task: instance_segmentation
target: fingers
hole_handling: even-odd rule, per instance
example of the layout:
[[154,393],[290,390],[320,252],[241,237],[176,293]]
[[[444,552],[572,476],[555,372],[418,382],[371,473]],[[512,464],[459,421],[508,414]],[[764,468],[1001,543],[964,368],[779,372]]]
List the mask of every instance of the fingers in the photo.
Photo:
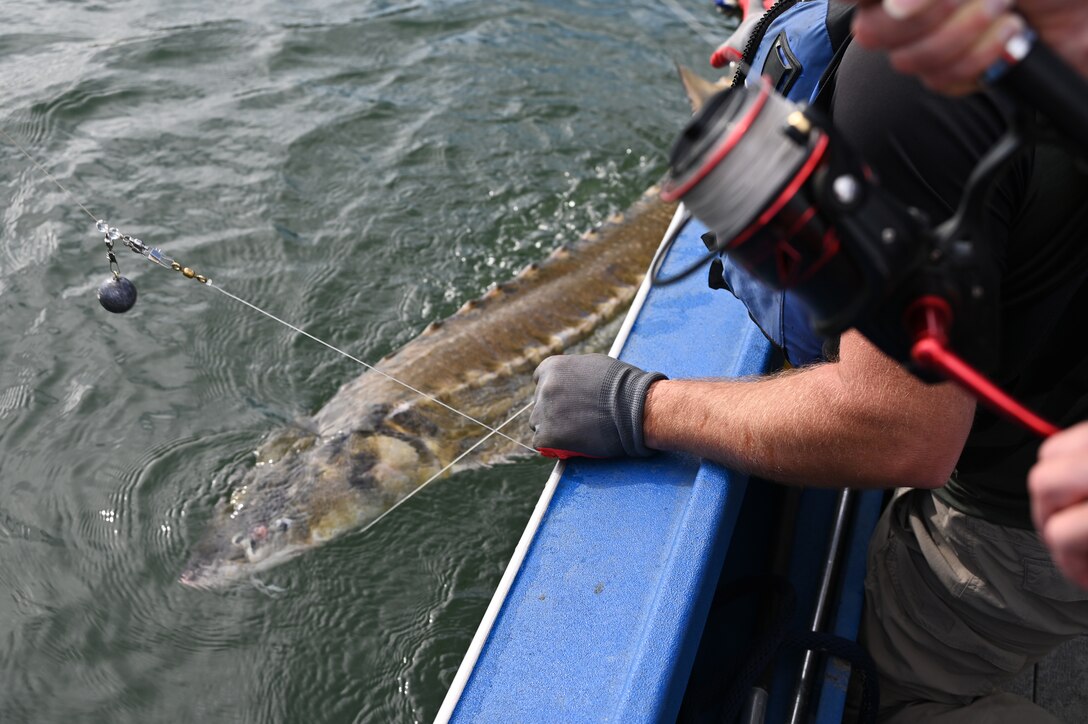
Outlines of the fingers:
[[559,363],[562,357],[557,355],[546,358],[540,362],[534,371],[532,379],[536,386],[534,392],[534,405],[529,417],[529,428],[534,434],[533,445],[537,446],[538,429],[546,420],[547,407],[546,402],[548,392],[550,373],[554,366]]
[[893,18],[898,19],[905,19],[919,14],[927,9],[934,4],[934,0],[883,0],[883,7],[886,13]]
[[1083,423],[1051,438],[1040,448],[1038,461],[1028,474],[1028,487],[1030,495],[1033,521],[1037,529],[1042,533],[1052,515],[1065,508],[1088,500],[1088,425]]
[[596,401],[596,395],[587,393],[583,387],[593,389],[596,385],[596,375],[593,370],[599,356],[610,362],[615,361],[601,355],[553,355],[541,361],[534,372],[533,379],[535,384],[534,403],[529,419],[529,427],[533,434],[532,445],[539,450],[549,449],[566,451],[572,449],[571,440],[578,441],[580,429],[572,420],[581,420],[580,412],[588,405]]
[[539,383],[540,379],[548,374],[548,372],[559,360],[561,356],[559,355],[553,355],[542,360],[534,371],[532,379],[534,383]]
[[1046,440],[1041,446],[1038,454],[1039,460],[1061,457],[1084,455],[1088,455],[1088,422],[1082,422],[1055,435]]
[[1040,461],[1031,470],[1028,477],[1028,485],[1032,507],[1032,519],[1038,531],[1042,532],[1048,520],[1055,512],[1088,499],[1088,455],[1058,457]]
[[854,24],[856,40],[866,47],[887,49],[892,64],[898,71],[917,75],[931,89],[953,94],[961,94],[974,91],[983,72],[1001,57],[1005,43],[1024,28],[1024,20],[1011,13],[1012,0],[924,0],[920,3],[913,0],[905,10],[891,10],[907,1],[886,0],[883,6],[874,5],[858,9]]
[[1050,438],[1040,447],[1038,461],[1029,473],[1028,482],[1033,522],[1047,546],[1055,563],[1066,577],[1084,588],[1088,588],[1088,423],[1081,423]]
[[971,60],[970,67],[978,66],[975,74],[967,78],[973,80],[983,70],[1000,57],[1003,43],[995,43],[995,39],[1001,36],[1005,25],[1000,21],[1006,17],[1011,6],[1011,0],[971,0],[961,5],[950,14],[942,19],[938,25],[915,40],[892,50],[890,56],[894,67],[901,72],[923,75],[932,74],[955,64],[959,65]]
[[[959,95],[977,91],[982,75],[1002,57],[1007,42],[1026,28],[1022,17],[1010,14],[993,20],[975,15],[963,21],[973,27],[985,22],[990,22],[985,29],[974,35],[974,41],[956,47],[958,52],[936,52],[928,56],[922,55],[892,54],[892,64],[902,72],[917,73],[926,86],[933,90],[953,95]],[[956,29],[957,36],[949,39],[949,47],[972,36]]]
[[1082,587],[1088,588],[1088,503],[1082,503],[1057,512],[1049,518],[1041,532],[1055,563],[1065,576]]
[[853,24],[855,40],[865,47],[870,48],[896,49],[915,43],[939,28],[957,8],[961,4],[959,0],[930,0],[915,13],[907,18],[896,18],[890,15],[882,5],[875,4],[857,8]]

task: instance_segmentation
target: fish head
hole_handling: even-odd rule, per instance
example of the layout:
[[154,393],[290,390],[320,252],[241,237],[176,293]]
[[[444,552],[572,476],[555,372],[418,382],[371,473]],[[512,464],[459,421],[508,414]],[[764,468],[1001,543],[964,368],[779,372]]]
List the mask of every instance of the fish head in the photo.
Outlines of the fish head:
[[195,588],[219,588],[230,583],[243,580],[292,558],[307,548],[301,523],[286,516],[267,521],[247,520],[232,520],[229,513],[219,512],[215,524],[197,544],[179,578],[182,584]]
[[303,500],[299,500],[299,483],[305,473],[305,456],[296,451],[277,460],[260,457],[269,453],[267,446],[258,451],[258,460],[253,467],[235,471],[228,498],[215,505],[212,519],[193,549],[179,579],[183,585],[200,588],[217,588],[234,581],[243,580],[259,572],[283,562],[303,551],[309,544],[309,523]]
[[355,430],[303,435],[280,432],[258,450],[256,464],[238,473],[227,500],[218,505],[203,538],[198,541],[179,579],[183,585],[201,588],[216,588],[246,579],[288,560],[313,547],[374,520],[441,469],[438,450],[427,439],[432,431],[416,415],[379,405],[356,421]]
[[728,78],[720,78],[716,81],[710,81],[703,78],[688,67],[678,64],[677,69],[686,94],[691,104],[693,113],[699,112],[710,98],[729,86],[730,82]]

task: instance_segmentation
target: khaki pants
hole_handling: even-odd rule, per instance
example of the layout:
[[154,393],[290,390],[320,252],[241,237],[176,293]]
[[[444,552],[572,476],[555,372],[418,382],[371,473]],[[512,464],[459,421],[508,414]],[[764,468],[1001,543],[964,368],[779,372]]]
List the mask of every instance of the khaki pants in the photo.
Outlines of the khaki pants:
[[923,490],[900,490],[883,515],[870,544],[861,640],[875,659],[880,676],[881,722],[929,722],[982,724],[986,722],[1056,722],[1054,717],[1024,698],[998,691],[1000,687],[1068,638],[1088,632],[1088,593],[1062,578],[1035,532],[995,525],[952,509]]

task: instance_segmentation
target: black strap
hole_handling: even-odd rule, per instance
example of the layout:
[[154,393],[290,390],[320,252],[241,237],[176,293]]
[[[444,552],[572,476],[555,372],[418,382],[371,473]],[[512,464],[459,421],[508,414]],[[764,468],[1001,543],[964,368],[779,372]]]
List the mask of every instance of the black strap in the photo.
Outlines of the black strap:
[[834,91],[837,71],[852,40],[851,25],[855,5],[832,0],[829,3],[826,24],[832,47],[836,48],[834,55],[823,72],[817,86],[817,93],[812,102],[813,106],[825,112],[829,111]]
[[830,0],[825,24],[827,29],[832,47],[839,51],[844,43],[848,42],[851,36],[851,24],[855,8],[854,3],[837,0]]

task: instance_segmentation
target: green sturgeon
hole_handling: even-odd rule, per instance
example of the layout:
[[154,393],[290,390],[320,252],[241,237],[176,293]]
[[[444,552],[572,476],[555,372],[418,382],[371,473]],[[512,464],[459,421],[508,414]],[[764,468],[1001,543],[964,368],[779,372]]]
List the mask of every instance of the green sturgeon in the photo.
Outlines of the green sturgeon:
[[[532,373],[542,358],[568,350],[627,309],[673,216],[675,205],[663,202],[656,187],[645,192],[624,214],[616,215],[572,244],[561,246],[542,262],[528,265],[512,280],[492,288],[482,298],[467,302],[448,319],[430,324],[421,334],[366,372],[345,384],[308,422],[271,434],[256,452],[256,460],[219,506],[179,579],[193,587],[216,587],[248,578],[335,537],[367,525],[430,479],[484,436],[487,430],[390,380],[394,377],[489,425],[497,426],[532,399]],[[496,463],[525,449],[495,435],[450,471]],[[515,439],[528,440],[526,413],[502,430]]]

